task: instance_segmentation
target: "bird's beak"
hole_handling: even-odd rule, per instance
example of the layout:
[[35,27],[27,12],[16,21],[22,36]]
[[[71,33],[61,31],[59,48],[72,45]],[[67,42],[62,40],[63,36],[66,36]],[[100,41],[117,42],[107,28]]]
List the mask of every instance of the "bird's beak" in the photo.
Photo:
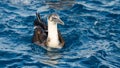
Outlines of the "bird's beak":
[[57,18],[57,23],[63,25],[64,25],[64,22],[59,18],[58,20]]

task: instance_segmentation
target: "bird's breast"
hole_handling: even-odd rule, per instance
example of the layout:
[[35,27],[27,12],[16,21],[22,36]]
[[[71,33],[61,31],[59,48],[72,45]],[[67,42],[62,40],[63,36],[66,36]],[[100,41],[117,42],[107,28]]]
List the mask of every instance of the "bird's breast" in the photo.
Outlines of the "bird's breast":
[[55,40],[49,39],[47,46],[53,48],[61,48],[59,44],[60,43],[59,40]]

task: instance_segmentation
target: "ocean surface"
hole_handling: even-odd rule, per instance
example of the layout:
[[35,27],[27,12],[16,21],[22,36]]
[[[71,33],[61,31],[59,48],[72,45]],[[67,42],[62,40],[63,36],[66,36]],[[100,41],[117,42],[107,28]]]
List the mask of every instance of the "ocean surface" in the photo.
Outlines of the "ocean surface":
[[[120,68],[120,0],[0,0],[0,68]],[[33,31],[34,31],[33,27],[33,23],[36,17],[34,13],[39,12],[42,19],[46,21],[49,14],[53,13],[57,13],[64,22],[65,24],[64,26],[60,25],[58,25],[58,29],[59,29],[65,41],[65,45],[61,51],[55,52],[51,52],[47,51],[41,47],[36,45],[31,42],[32,41]]]

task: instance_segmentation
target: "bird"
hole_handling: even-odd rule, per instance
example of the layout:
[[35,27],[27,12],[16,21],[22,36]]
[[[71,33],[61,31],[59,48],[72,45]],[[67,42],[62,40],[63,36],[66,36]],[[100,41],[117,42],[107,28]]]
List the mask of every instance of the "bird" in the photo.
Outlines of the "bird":
[[59,30],[58,29],[57,25],[59,24],[64,25],[64,23],[60,18],[58,14],[54,13],[50,14],[47,19],[48,26],[47,24],[46,26],[46,22],[42,19],[41,18],[39,13],[36,13],[36,19],[34,21],[34,32],[32,42],[36,44],[37,45],[41,46],[46,49],[48,50],[48,49],[52,48],[57,49],[61,49],[65,44],[65,42]]

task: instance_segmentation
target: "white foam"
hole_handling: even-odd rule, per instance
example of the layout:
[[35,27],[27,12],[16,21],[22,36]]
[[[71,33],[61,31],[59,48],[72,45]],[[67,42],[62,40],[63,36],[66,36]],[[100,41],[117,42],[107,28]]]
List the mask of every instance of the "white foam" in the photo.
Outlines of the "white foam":
[[97,21],[95,21],[94,24],[95,25],[99,22]]

